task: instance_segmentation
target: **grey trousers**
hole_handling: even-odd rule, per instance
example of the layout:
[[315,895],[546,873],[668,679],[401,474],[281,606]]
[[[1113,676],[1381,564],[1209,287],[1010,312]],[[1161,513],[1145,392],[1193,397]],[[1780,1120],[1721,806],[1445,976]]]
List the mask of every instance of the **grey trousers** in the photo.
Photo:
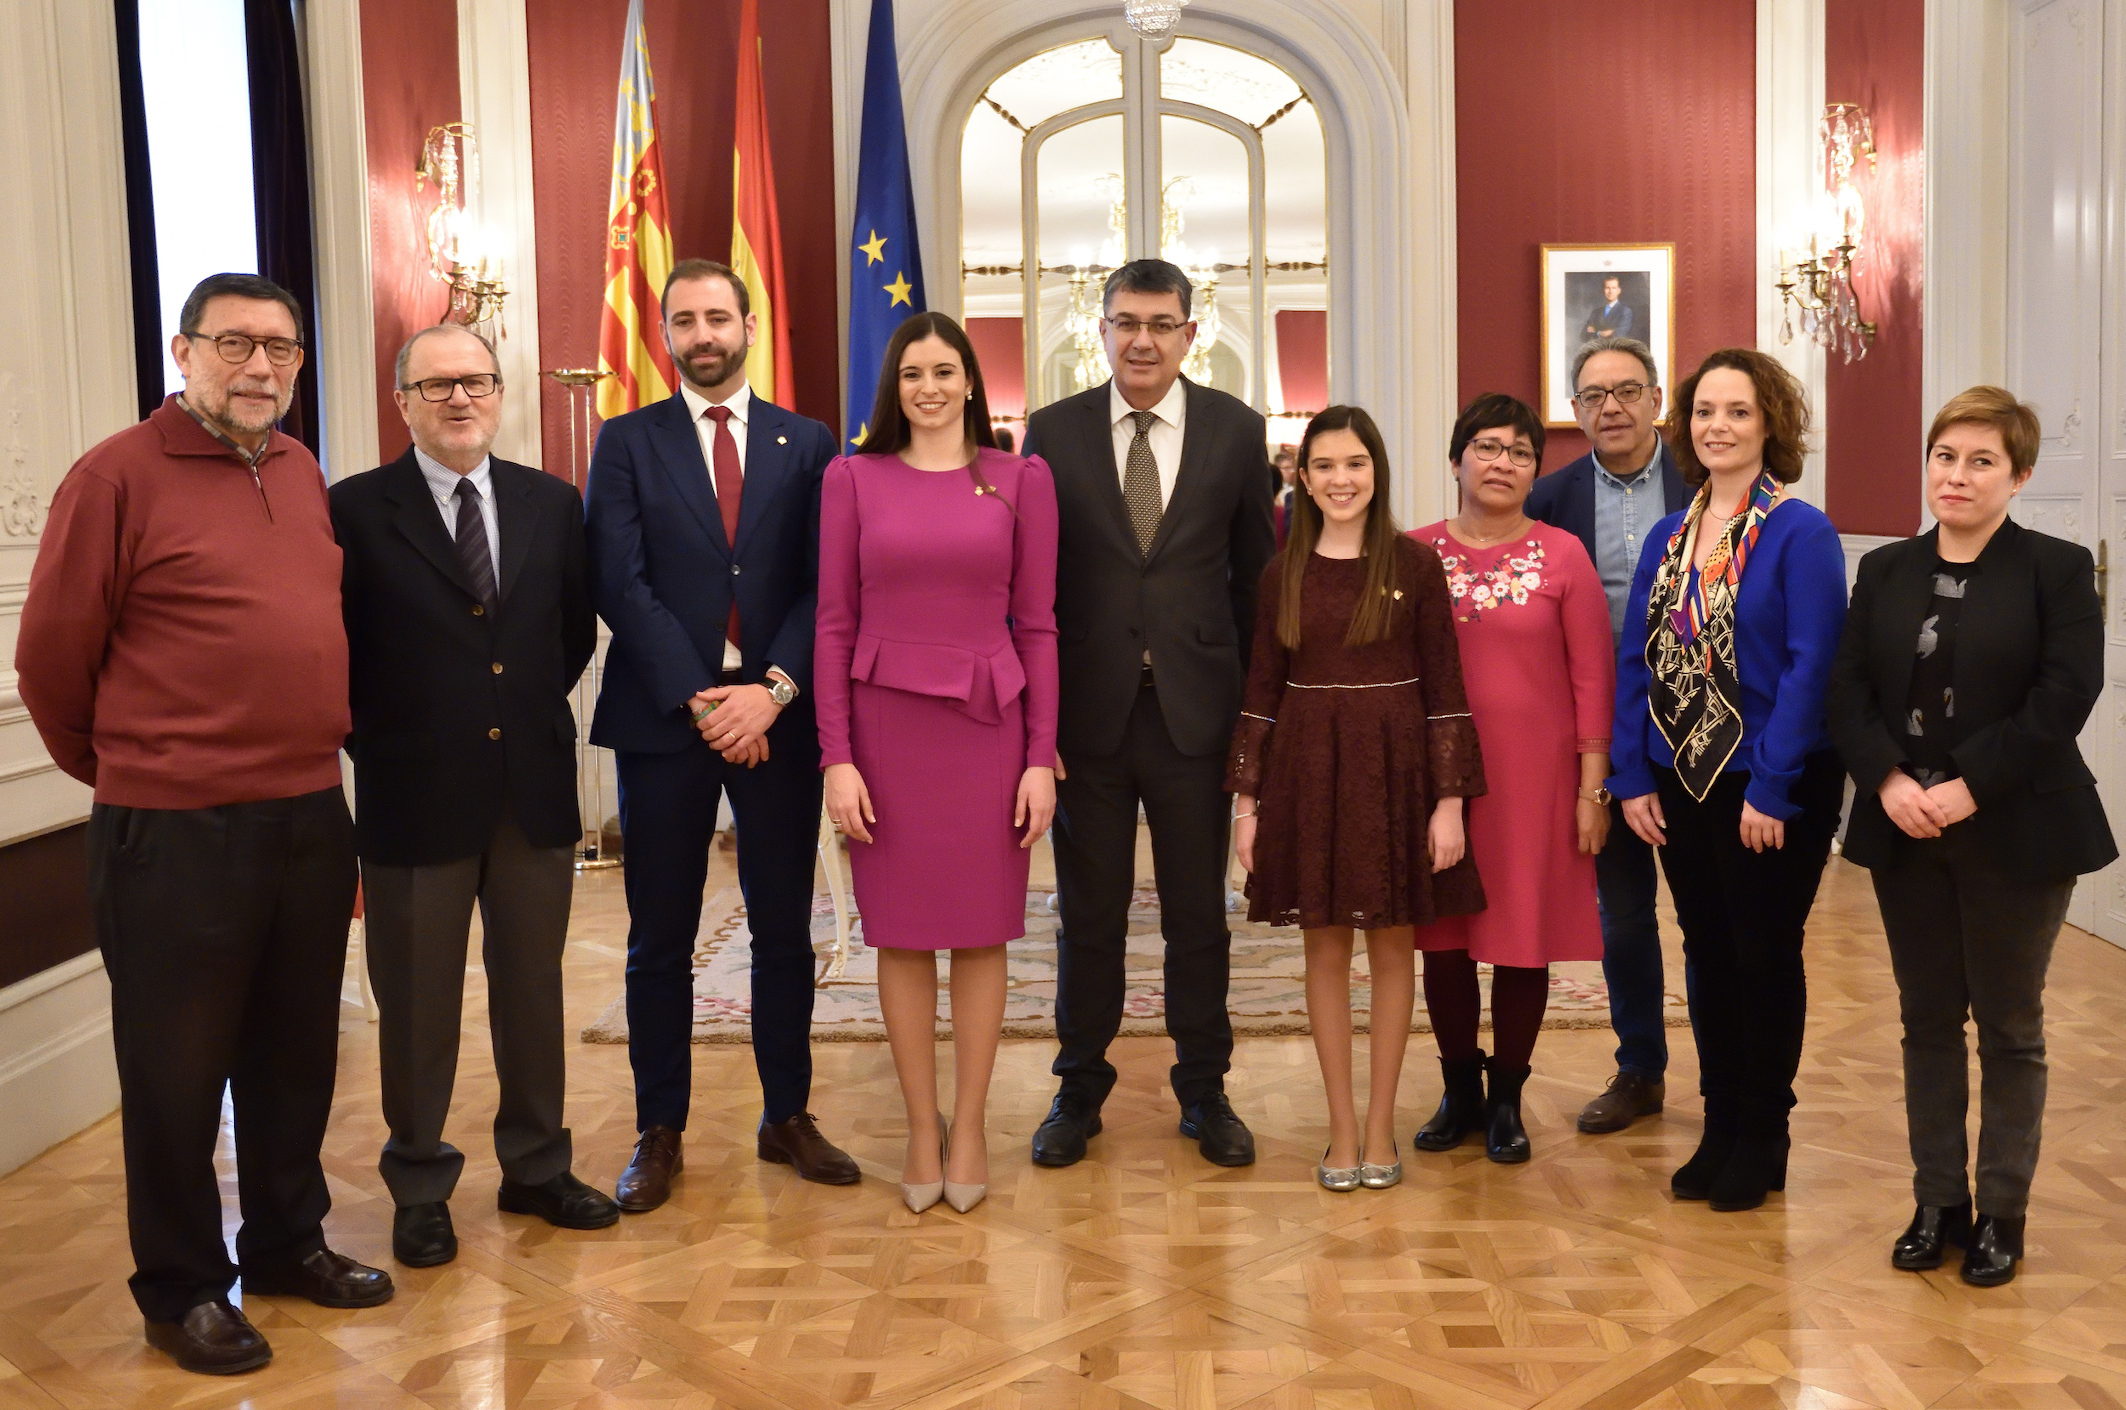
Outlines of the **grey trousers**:
[[389,1133],[378,1168],[397,1206],[448,1200],[462,1171],[464,1155],[443,1138],[456,1074],[471,912],[480,905],[493,1053],[500,1094],[492,1134],[503,1177],[514,1183],[539,1184],[570,1169],[571,1133],[562,1123],[566,1075],[561,964],[574,885],[571,848],[533,848],[513,822],[504,821],[484,854],[436,866],[389,866],[363,861],[367,963],[378,1006],[382,1106]]
[[2038,1157],[2047,1079],[2042,996],[2050,959],[2075,883],[2033,882],[2005,877],[1951,833],[1907,852],[1906,861],[1872,872],[1900,995],[1906,1101],[1916,1204],[1956,1206],[1968,1198],[1966,1121],[1969,1091],[1966,1014],[1976,1023],[1981,1080],[1975,1208],[1998,1218],[2023,1218]]

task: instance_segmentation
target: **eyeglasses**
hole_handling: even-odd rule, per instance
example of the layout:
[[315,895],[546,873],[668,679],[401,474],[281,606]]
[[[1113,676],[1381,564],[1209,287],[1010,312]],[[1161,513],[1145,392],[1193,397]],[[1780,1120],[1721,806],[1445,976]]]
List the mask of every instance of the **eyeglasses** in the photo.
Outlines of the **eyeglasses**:
[[212,342],[223,361],[231,364],[240,365],[249,361],[255,348],[263,346],[270,364],[283,367],[294,364],[302,354],[303,346],[298,340],[282,337],[255,338],[237,333],[210,335],[199,333],[184,333],[185,338]]
[[1483,438],[1468,443],[1480,461],[1494,462],[1503,454],[1517,467],[1527,468],[1536,464],[1536,456],[1531,447],[1518,444],[1510,446],[1491,438]]
[[1609,396],[1614,396],[1620,406],[1630,406],[1637,403],[1648,389],[1643,383],[1627,382],[1612,388],[1589,387],[1577,393],[1573,399],[1584,411],[1593,412],[1599,410]]
[[448,402],[452,397],[455,390],[461,388],[469,398],[483,398],[498,392],[503,380],[496,374],[471,374],[454,378],[433,378],[402,385],[401,391],[418,391],[423,400],[433,403]]
[[1140,332],[1149,331],[1156,338],[1165,339],[1173,336],[1188,324],[1170,319],[1155,319],[1147,322],[1126,315],[1103,318],[1105,325],[1112,331],[1120,334],[1127,338],[1135,338]]

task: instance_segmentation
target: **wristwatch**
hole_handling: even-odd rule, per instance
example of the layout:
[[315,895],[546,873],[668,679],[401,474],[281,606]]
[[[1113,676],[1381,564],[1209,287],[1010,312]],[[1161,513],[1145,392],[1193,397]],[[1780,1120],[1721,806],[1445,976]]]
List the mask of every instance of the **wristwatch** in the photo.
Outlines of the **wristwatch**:
[[1592,801],[1605,808],[1613,802],[1613,796],[1606,786],[1599,786],[1592,790],[1583,788],[1578,791],[1578,797],[1583,800]]
[[786,707],[794,701],[798,693],[796,686],[786,678],[776,675],[770,675],[764,679],[763,683],[769,690],[773,701],[779,707]]

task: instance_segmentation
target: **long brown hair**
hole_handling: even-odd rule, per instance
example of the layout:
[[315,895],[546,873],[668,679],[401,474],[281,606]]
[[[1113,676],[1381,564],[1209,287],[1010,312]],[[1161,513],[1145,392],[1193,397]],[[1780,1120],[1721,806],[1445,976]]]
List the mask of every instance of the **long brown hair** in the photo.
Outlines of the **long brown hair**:
[[[990,418],[985,385],[974,349],[962,326],[943,313],[928,311],[911,315],[894,332],[883,355],[872,414],[855,451],[860,454],[896,454],[908,447],[912,435],[899,398],[899,371],[908,346],[933,336],[948,344],[961,359],[972,392],[962,411],[967,440],[977,447],[998,448]],[[978,455],[966,468],[979,491],[1002,498],[981,473]]]
[[1289,650],[1299,647],[1301,631],[1301,591],[1305,570],[1320,539],[1325,519],[1305,486],[1313,442],[1326,432],[1349,431],[1358,438],[1373,462],[1373,495],[1368,505],[1362,552],[1366,563],[1365,582],[1345,636],[1345,644],[1354,646],[1382,640],[1389,634],[1396,599],[1400,530],[1389,507],[1391,476],[1385,443],[1372,417],[1361,407],[1337,405],[1320,412],[1308,423],[1297,451],[1300,493],[1294,494],[1282,564],[1281,596],[1277,626],[1279,641]]
[[1709,474],[1698,458],[1691,431],[1696,390],[1706,373],[1722,368],[1741,371],[1751,379],[1766,433],[1762,456],[1763,466],[1785,485],[1799,481],[1804,471],[1812,418],[1802,382],[1775,357],[1755,349],[1737,347],[1714,351],[1679,387],[1667,419],[1669,448],[1684,481],[1695,488],[1705,482]]

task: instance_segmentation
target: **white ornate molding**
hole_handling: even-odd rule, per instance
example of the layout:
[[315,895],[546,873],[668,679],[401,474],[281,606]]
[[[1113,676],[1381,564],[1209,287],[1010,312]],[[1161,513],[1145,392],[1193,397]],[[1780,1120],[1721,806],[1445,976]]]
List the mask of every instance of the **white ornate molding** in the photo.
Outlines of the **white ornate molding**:
[[29,451],[23,439],[22,411],[14,389],[14,373],[0,370],[0,533],[17,538],[36,538],[42,531],[46,509],[40,489],[31,474]]
[[506,388],[495,452],[504,458],[535,467],[543,464],[537,277],[527,25],[524,0],[458,0],[461,116],[476,129],[481,156],[481,187],[476,215],[501,243],[502,273],[508,289],[497,346]]
[[1876,548],[1902,541],[1901,536],[1892,536],[1840,533],[1840,538],[1845,560],[1846,582],[1849,593],[1855,581],[1860,560]]
[[311,157],[319,350],[316,364],[323,418],[325,469],[334,480],[375,467],[379,456],[369,218],[359,0],[305,0],[308,130]]
[[1815,418],[1815,436],[1795,494],[1821,508],[1824,502],[1824,446],[1827,426],[1825,351],[1811,339],[1798,334],[1792,343],[1781,343],[1778,335],[1783,311],[1774,283],[1779,271],[1782,239],[1791,245],[1793,231],[1804,229],[1822,190],[1819,126],[1824,105],[1824,0],[1757,0],[1756,52],[1757,346],[1782,361],[1803,383]]

